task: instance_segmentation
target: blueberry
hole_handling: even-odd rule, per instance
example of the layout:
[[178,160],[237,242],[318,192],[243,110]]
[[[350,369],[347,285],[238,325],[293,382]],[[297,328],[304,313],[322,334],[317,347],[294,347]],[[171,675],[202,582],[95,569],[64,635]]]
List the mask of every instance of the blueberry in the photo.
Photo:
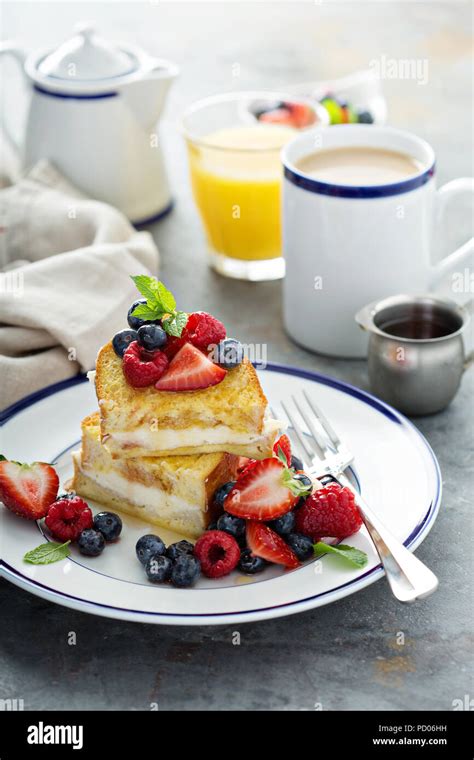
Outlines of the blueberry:
[[250,549],[246,549],[242,551],[238,567],[242,572],[249,574],[256,574],[262,572],[266,568],[268,563],[263,559],[252,554]]
[[105,544],[105,540],[103,536],[99,531],[92,529],[86,529],[81,532],[78,539],[78,547],[81,554],[89,556],[98,556],[103,551]]
[[231,369],[236,367],[242,363],[244,356],[244,352],[242,344],[236,339],[229,338],[223,340],[217,345],[215,358],[214,359],[216,363],[227,369]]
[[359,111],[357,115],[359,123],[363,123],[372,124],[374,120],[372,114],[368,111]]
[[218,488],[215,492],[213,498],[213,503],[216,509],[220,510],[224,510],[224,500],[235,484],[236,481],[229,481]]
[[288,512],[280,517],[268,523],[269,527],[279,535],[285,535],[289,534],[294,530],[295,522],[295,516],[293,512]]
[[176,560],[179,556],[186,555],[192,555],[194,550],[193,544],[186,540],[182,540],[168,546],[166,550],[166,556],[172,560]]
[[145,566],[146,573],[149,580],[154,583],[162,583],[169,579],[172,568],[172,561],[167,557],[163,555],[153,555],[147,562]]
[[285,537],[288,544],[300,561],[304,561],[314,556],[313,543],[310,538],[304,535],[296,533],[291,533]]
[[296,470],[303,470],[304,466],[302,460],[297,457],[298,456],[292,455],[291,460],[291,467]]
[[172,564],[171,577],[170,576],[171,582],[175,587],[182,588],[189,587],[196,581],[200,574],[201,567],[197,558],[190,554],[180,554]]
[[131,329],[136,331],[144,324],[147,322],[140,317],[132,316],[132,313],[138,305],[146,304],[146,299],[139,299],[134,301],[130,307],[127,314],[127,321]]
[[136,548],[136,553],[139,560],[144,566],[151,557],[164,554],[166,548],[164,543],[158,535],[150,534],[146,534],[137,541]]
[[312,490],[313,486],[312,480],[309,477],[309,476],[304,473],[297,473],[294,475],[294,479],[300,481],[302,485]]
[[120,536],[122,529],[122,520],[116,513],[106,512],[101,512],[94,516],[94,525],[95,529],[102,533],[106,542],[111,542],[116,540]]
[[206,529],[207,531],[216,530],[217,530],[217,521],[213,521],[211,522],[210,522]]
[[57,495],[56,501],[62,500],[64,499],[68,500],[76,498],[77,494],[73,491],[70,492]]
[[324,486],[328,485],[332,483],[336,483],[337,482],[335,478],[331,475],[325,475],[320,478],[319,479],[320,483]]
[[159,325],[154,323],[147,323],[138,328],[138,340],[141,346],[147,351],[151,352],[161,348],[167,343],[167,335],[163,328]]
[[227,513],[223,513],[219,518],[217,522],[217,529],[225,532],[231,535],[237,540],[244,539],[246,532],[246,522],[243,518],[236,517]]
[[138,333],[133,330],[124,329],[116,334],[115,335],[112,340],[113,348],[118,357],[122,358],[126,350],[130,344],[138,339]]

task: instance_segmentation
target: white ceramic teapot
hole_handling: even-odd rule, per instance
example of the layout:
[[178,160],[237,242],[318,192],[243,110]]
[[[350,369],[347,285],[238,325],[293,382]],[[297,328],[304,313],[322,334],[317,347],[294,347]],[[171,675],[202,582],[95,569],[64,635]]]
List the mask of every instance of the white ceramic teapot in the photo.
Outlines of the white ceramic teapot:
[[22,166],[27,169],[40,159],[47,158],[73,183],[87,195],[111,204],[120,209],[135,225],[163,215],[172,206],[157,126],[168,89],[178,70],[175,65],[165,60],[152,58],[134,47],[111,43],[100,37],[89,26],[81,25],[74,36],[54,50],[38,51],[26,56],[16,44],[2,43],[0,53],[12,55],[19,62],[31,92],[31,96],[24,140],[16,141],[4,125],[5,132],[20,154]]

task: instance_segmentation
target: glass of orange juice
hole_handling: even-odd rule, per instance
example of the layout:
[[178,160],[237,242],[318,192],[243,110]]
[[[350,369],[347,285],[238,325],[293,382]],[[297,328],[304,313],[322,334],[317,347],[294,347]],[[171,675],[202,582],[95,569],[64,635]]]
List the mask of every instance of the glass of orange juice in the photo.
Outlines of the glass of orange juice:
[[[188,150],[191,181],[194,197],[201,216],[207,239],[211,265],[220,273],[229,277],[256,281],[278,279],[284,276],[284,263],[281,252],[280,196],[282,172],[280,153],[282,147],[296,135],[298,128],[319,124],[325,119],[326,112],[314,104],[277,93],[257,92],[236,92],[204,99],[192,105],[184,114],[183,127]],[[281,106],[290,102],[306,111],[303,119],[292,120]]]

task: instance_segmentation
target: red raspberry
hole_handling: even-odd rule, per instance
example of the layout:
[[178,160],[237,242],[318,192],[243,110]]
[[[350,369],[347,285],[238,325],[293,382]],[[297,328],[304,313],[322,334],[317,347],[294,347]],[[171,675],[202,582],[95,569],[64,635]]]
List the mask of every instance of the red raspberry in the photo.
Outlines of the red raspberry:
[[274,454],[278,457],[279,455],[279,449],[281,449],[286,459],[288,467],[290,466],[292,453],[291,452],[291,444],[289,439],[287,435],[283,433],[279,438],[274,444],[273,449]]
[[343,539],[359,530],[362,525],[362,520],[352,492],[347,488],[343,488],[337,484],[331,484],[318,490],[308,497],[296,514],[296,532],[306,535],[315,541],[322,537],[332,537]]
[[137,341],[133,341],[126,350],[123,356],[123,370],[125,377],[129,384],[136,388],[145,387],[153,384],[159,380],[167,368],[169,362],[167,356],[161,351],[150,353],[143,350]]
[[85,501],[78,496],[74,496],[71,498],[61,498],[51,504],[45,519],[45,523],[55,538],[59,539],[63,542],[70,541],[74,541],[78,538],[82,531],[93,527],[93,516],[89,507]]
[[201,564],[202,571],[208,578],[217,578],[222,577],[230,573],[238,564],[240,557],[240,549],[236,540],[229,534],[219,530],[212,530],[206,532],[199,538],[194,547],[194,553]]
[[192,343],[194,346],[203,351],[207,351],[209,346],[217,344],[226,337],[226,330],[223,324],[213,316],[205,312],[196,312],[189,315],[188,320],[183,335],[185,334],[187,341]]

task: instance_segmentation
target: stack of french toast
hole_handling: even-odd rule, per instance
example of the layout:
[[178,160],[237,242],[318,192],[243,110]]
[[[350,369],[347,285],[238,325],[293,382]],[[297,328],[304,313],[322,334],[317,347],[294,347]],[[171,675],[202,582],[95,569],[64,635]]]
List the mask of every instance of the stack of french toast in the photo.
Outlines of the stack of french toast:
[[227,337],[224,324],[206,312],[178,312],[173,297],[163,284],[153,278],[139,276],[133,278],[144,298],[134,301],[127,315],[129,328],[119,332],[99,350],[95,372],[90,374],[95,386],[99,410],[82,420],[82,449],[74,454],[74,475],[72,487],[77,493],[109,508],[124,512],[196,539],[215,518],[212,496],[219,486],[235,479],[243,457],[259,460],[271,456],[278,431],[278,423],[267,415],[267,402],[255,370],[239,341]]

